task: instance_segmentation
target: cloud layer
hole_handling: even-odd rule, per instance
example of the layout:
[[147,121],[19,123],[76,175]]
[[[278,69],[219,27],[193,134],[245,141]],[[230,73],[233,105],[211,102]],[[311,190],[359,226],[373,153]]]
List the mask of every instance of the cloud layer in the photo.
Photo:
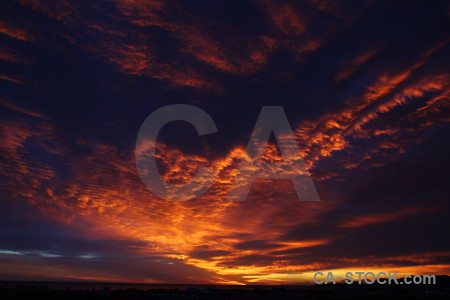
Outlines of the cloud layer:
[[[35,280],[81,280],[178,283],[296,283],[310,280],[313,271],[375,270],[430,274],[450,274],[448,231],[444,227],[449,209],[448,196],[450,79],[448,49],[449,6],[444,2],[425,8],[418,2],[390,4],[382,2],[265,1],[231,2],[208,1],[182,2],[105,0],[88,3],[82,1],[25,0],[2,2],[0,29],[0,86],[0,158],[0,212],[0,279]],[[283,105],[301,148],[290,155],[304,159],[319,192],[321,202],[299,202],[290,180],[256,180],[246,202],[231,202],[226,199],[262,105]],[[218,176],[210,190],[198,199],[182,202],[160,199],[145,188],[137,173],[134,155],[135,140],[142,121],[158,107],[176,103],[197,105],[212,115],[220,132],[200,138],[188,124],[176,121],[162,130],[158,144],[157,158],[164,180],[179,184],[188,182],[201,164],[217,170]],[[281,160],[275,143],[270,143],[264,153],[266,163]]]

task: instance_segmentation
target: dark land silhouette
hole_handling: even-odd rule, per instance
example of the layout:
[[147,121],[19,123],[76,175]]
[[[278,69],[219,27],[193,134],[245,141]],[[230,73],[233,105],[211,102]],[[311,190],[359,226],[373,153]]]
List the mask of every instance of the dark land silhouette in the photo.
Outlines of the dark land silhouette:
[[0,282],[0,300],[21,299],[25,300],[34,299],[38,300],[43,299],[62,299],[66,300],[77,299],[423,299],[450,299],[450,277],[445,275],[436,276],[437,280],[435,285],[405,285],[356,284],[349,285],[342,283],[323,285],[291,285],[287,286],[277,285],[250,285],[242,286],[220,285],[144,284],[74,282],[18,282],[8,281]]

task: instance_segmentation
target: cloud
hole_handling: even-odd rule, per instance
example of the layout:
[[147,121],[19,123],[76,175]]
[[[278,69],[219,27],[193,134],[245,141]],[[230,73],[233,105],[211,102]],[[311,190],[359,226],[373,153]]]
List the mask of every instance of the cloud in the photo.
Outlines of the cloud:
[[0,22],[0,33],[2,33],[14,39],[25,42],[33,41],[34,39],[33,35],[25,29],[17,27],[12,24],[5,22],[1,21],[3,22]]
[[[75,1],[21,1],[10,9],[27,15],[32,26],[22,20],[0,24],[8,45],[0,50],[0,57],[7,68],[1,83],[7,88],[0,99],[1,177],[2,205],[16,207],[18,212],[1,218],[5,225],[0,233],[1,277],[28,280],[80,280],[207,283],[293,283],[308,279],[313,271],[357,269],[444,272],[449,272],[447,244],[438,225],[446,211],[446,143],[441,137],[449,131],[449,77],[446,69],[448,42],[437,29],[441,23],[420,22],[426,32],[416,32],[413,37],[397,34],[395,23],[414,25],[396,5],[384,26],[376,13],[387,7],[362,3],[351,9],[342,2],[257,1],[240,6],[214,3],[208,8],[176,2],[148,1],[103,1],[86,4]],[[290,180],[254,180],[247,202],[231,202],[226,199],[244,154],[252,120],[262,105],[285,105],[301,149],[288,154],[304,159],[322,199],[316,203],[300,202]],[[220,131],[215,137],[201,137],[198,144],[183,133],[177,142],[163,135],[158,144],[157,157],[164,181],[181,184],[188,182],[202,164],[216,170],[218,177],[205,195],[191,201],[175,202],[159,198],[145,188],[136,171],[133,145],[141,120],[157,107],[179,102],[194,103],[214,115]],[[262,157],[267,163],[280,161],[278,147],[270,142]],[[435,231],[430,235],[413,226],[415,222]],[[181,143],[206,151],[182,151]],[[428,242],[418,246],[417,236]],[[389,40],[391,34],[400,41]]]

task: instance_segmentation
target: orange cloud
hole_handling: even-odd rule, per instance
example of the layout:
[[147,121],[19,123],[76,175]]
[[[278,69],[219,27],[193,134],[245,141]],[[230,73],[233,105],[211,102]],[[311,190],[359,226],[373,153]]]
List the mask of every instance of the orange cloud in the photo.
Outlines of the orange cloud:
[[[87,155],[77,157],[70,148],[64,146],[49,117],[1,98],[0,105],[23,115],[24,119],[1,123],[1,173],[6,179],[0,185],[14,199],[26,200],[48,217],[72,226],[83,236],[94,239],[133,240],[143,242],[139,246],[133,245],[126,248],[130,254],[164,259],[213,274],[213,281],[221,283],[289,283],[306,278],[316,269],[337,270],[336,261],[300,259],[318,248],[331,244],[340,237],[329,234],[313,238],[292,238],[286,233],[294,229],[316,225],[319,219],[337,210],[345,200],[322,194],[322,203],[299,203],[290,180],[254,181],[248,200],[244,203],[229,202],[226,198],[244,153],[243,145],[236,145],[222,157],[209,161],[200,155],[187,155],[166,145],[159,145],[157,157],[166,171],[163,175],[164,180],[176,183],[187,183],[200,165],[206,165],[218,171],[218,178],[207,193],[193,201],[177,202],[161,199],[145,189],[137,174],[132,153],[124,153],[111,145],[80,140],[73,140],[72,147],[86,149]],[[292,2],[273,3],[265,1],[257,2],[266,17],[269,30],[254,38],[243,41],[229,36],[217,38],[209,28],[224,26],[206,17],[197,18],[181,5],[158,1],[110,1],[119,11],[113,22],[122,22],[128,26],[115,26],[100,20],[81,20],[78,4],[65,1],[43,1],[21,0],[21,4],[31,8],[71,28],[77,28],[82,37],[65,37],[87,53],[111,65],[124,74],[158,79],[176,87],[191,87],[201,90],[220,92],[222,88],[215,75],[254,75],[261,71],[278,49],[286,49],[298,55],[314,51],[325,44],[332,28],[314,37],[307,30],[313,20]],[[370,168],[385,166],[394,156],[406,153],[410,140],[401,138],[402,131],[425,130],[449,121],[449,75],[441,72],[421,76],[419,71],[445,43],[441,43],[428,50],[412,64],[400,69],[385,70],[358,95],[346,101],[335,111],[314,119],[303,121],[294,129],[300,145],[300,153],[289,153],[295,158],[304,158],[316,182],[323,181]],[[426,253],[403,257],[349,258],[344,262],[377,270],[384,264],[393,269],[400,268],[397,263],[402,260],[422,265],[401,269],[410,272],[423,270],[449,272],[448,265],[435,262],[448,254]],[[361,228],[431,211],[421,207],[390,212],[355,216],[336,224],[338,228]],[[46,273],[73,279],[125,280],[117,275],[90,271],[82,276],[81,270],[69,268]],[[360,54],[338,73],[336,80],[342,80],[382,52],[381,47]],[[147,32],[156,28],[164,32],[182,46],[178,49],[162,49]],[[59,169],[43,161],[31,149],[57,156],[70,171],[69,179],[59,175]],[[20,41],[34,41],[33,35],[24,30],[1,23],[0,32]],[[376,122],[413,102],[420,104],[386,126]],[[270,162],[281,161],[275,145],[268,145],[263,160]],[[334,14],[339,5],[313,1],[313,8]],[[320,162],[337,160],[338,168],[321,172]],[[374,141],[357,152],[355,142]],[[5,52],[1,57],[15,63],[15,57]],[[165,58],[163,53],[174,50],[178,56]],[[24,266],[14,262],[7,270],[11,270]],[[0,78],[17,83],[15,77],[5,76]],[[82,38],[97,41],[86,45]],[[422,137],[418,134],[412,142],[420,142]],[[171,12],[170,5],[174,6],[180,14]],[[341,160],[337,154],[344,152],[347,156]],[[35,270],[44,266],[34,261]]]
[[31,33],[26,30],[2,21],[1,23],[0,21],[0,33],[2,33],[12,38],[22,41],[26,42],[35,40]]
[[345,228],[358,228],[375,224],[388,222],[396,220],[400,218],[410,216],[414,214],[425,213],[432,211],[432,210],[424,208],[409,208],[398,211],[389,213],[376,214],[361,216],[350,218],[346,220],[338,226]]
[[340,70],[336,76],[336,81],[340,81],[346,78],[356,71],[359,68],[365,64],[377,54],[381,51],[381,47],[376,47],[365,52],[354,58],[344,67]]

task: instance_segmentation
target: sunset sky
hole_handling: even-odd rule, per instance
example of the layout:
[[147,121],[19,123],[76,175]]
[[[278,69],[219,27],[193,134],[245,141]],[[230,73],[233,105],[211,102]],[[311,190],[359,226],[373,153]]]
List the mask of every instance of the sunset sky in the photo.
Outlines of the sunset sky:
[[[114,281],[119,282],[239,284],[292,284],[310,282],[314,271],[397,271],[401,274],[450,274],[450,122],[450,3],[446,1],[324,1],[213,0],[187,1],[137,0],[1,0],[0,5],[0,280]],[[283,106],[299,144],[298,156],[304,159],[319,194],[320,202],[300,202],[290,180],[255,180],[246,202],[227,201],[227,196],[262,106]],[[219,132],[199,137],[191,125],[180,121],[167,124],[159,135],[157,157],[164,181],[181,184],[189,182],[200,165],[211,167],[219,173],[212,187],[201,197],[187,201],[171,201],[153,195],[140,180],[135,161],[135,143],[141,124],[155,109],[172,104],[191,104],[204,110],[214,119]],[[282,160],[274,138],[265,149],[264,162],[276,162]]]

